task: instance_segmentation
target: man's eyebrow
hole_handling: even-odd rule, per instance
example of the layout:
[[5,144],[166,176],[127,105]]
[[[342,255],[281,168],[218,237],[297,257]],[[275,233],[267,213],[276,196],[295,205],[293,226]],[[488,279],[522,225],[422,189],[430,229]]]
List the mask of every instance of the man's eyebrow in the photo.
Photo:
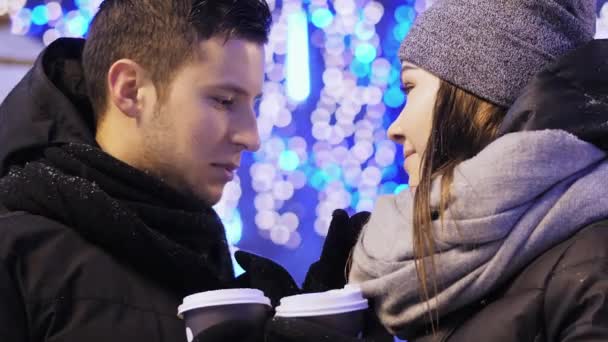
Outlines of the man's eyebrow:
[[[247,90],[236,84],[230,83],[223,83],[221,84],[213,85],[210,87],[223,90],[236,93],[242,95],[247,96],[251,95],[250,94]],[[255,94],[254,98],[258,98],[262,97],[263,93],[260,93],[256,95]]]

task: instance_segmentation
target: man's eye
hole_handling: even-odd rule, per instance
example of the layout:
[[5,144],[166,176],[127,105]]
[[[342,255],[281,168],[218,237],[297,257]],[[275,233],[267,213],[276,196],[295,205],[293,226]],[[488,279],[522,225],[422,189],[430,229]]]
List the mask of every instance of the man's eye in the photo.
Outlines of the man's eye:
[[231,106],[234,102],[234,100],[232,99],[217,97],[213,97],[212,100],[217,104],[223,107],[227,107]]

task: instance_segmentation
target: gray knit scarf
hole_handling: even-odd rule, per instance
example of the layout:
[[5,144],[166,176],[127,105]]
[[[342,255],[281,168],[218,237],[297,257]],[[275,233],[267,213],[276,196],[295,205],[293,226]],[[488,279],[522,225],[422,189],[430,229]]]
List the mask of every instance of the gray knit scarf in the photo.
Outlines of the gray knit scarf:
[[[608,182],[608,164],[605,152],[563,131],[548,130],[544,131],[512,133],[499,138],[477,155],[456,167],[451,192],[452,200],[446,213],[443,227],[438,219],[432,223],[436,244],[435,260],[437,267],[438,294],[426,302],[421,299],[414,260],[412,236],[413,194],[407,191],[394,195],[380,197],[368,223],[364,228],[354,251],[350,283],[360,283],[364,296],[374,299],[378,316],[390,332],[399,336],[408,336],[408,332],[428,318],[428,308],[439,309],[440,316],[474,303],[501,285],[535,258],[553,246],[563,241],[585,226],[608,216],[608,198],[605,187]],[[431,206],[438,206],[440,195],[439,178],[432,185]]]

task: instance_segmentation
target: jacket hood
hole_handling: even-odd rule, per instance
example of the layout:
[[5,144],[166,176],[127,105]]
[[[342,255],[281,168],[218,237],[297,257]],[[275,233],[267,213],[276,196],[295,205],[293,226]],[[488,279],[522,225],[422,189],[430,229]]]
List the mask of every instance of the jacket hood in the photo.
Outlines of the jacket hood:
[[94,116],[91,104],[87,96],[81,61],[84,39],[61,38],[49,45],[40,55],[31,69],[9,94],[0,107],[0,176],[5,174],[11,165],[24,163],[37,157],[38,148],[55,143],[75,142],[96,145]]
[[608,152],[608,40],[593,40],[559,59],[534,77],[509,110],[501,127],[501,134],[519,131],[524,131],[550,129],[561,129],[575,135],[580,139],[591,143]]

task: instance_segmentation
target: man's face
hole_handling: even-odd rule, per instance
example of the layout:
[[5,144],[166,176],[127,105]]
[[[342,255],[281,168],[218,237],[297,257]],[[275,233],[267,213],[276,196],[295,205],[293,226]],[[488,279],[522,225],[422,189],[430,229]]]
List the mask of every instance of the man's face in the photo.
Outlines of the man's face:
[[179,191],[192,194],[210,205],[217,203],[221,197],[225,184],[233,179],[235,169],[239,167],[243,150],[256,151],[260,143],[254,108],[255,103],[261,92],[264,79],[264,49],[262,45],[245,40],[237,39],[226,40],[222,37],[214,37],[198,44],[199,56],[179,70],[173,80],[164,101],[156,107],[154,114],[144,116],[140,125],[144,139],[142,167],[159,177]]

